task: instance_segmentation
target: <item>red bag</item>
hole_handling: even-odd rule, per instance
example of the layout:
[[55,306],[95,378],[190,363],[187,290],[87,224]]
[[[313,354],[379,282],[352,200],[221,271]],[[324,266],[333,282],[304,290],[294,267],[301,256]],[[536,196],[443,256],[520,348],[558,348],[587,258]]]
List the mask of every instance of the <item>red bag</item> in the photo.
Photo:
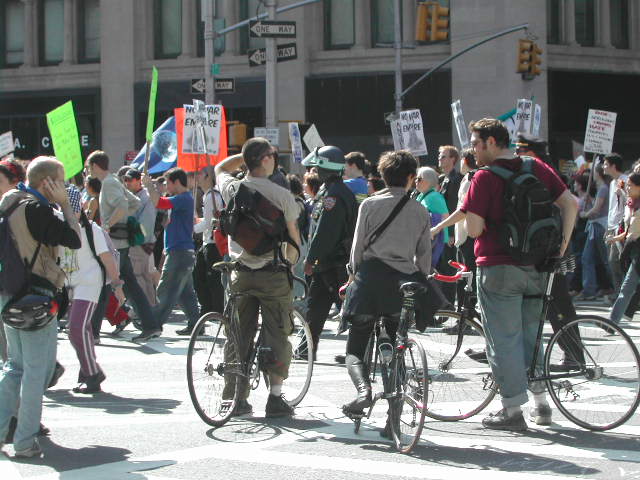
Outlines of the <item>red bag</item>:
[[228,238],[219,228],[215,228],[213,232],[214,241],[219,252],[221,256],[227,255],[229,251],[228,244]]

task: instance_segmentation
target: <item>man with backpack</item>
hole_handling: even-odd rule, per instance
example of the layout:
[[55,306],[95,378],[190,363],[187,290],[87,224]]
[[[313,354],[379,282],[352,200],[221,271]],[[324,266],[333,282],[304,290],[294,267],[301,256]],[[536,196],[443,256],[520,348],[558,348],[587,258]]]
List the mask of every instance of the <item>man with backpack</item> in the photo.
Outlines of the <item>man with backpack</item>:
[[[257,137],[248,140],[243,146],[241,154],[229,157],[216,166],[215,173],[218,187],[227,206],[222,216],[222,225],[229,237],[229,256],[238,264],[231,278],[230,290],[234,293],[245,293],[237,299],[238,317],[242,334],[240,351],[246,351],[254,336],[260,310],[265,346],[272,348],[273,360],[266,368],[269,378],[270,392],[266,406],[266,417],[290,416],[295,410],[288,405],[282,396],[282,385],[288,374],[292,351],[287,337],[292,333],[293,327],[291,312],[293,298],[292,289],[291,265],[295,264],[299,254],[300,238],[297,226],[299,209],[291,193],[268,179],[275,169],[275,150],[265,138]],[[234,415],[250,413],[253,407],[248,403],[249,387],[247,379],[241,379],[240,392]],[[267,226],[260,223],[256,214],[276,216],[274,222],[281,226],[275,235],[268,235]],[[242,167],[243,162],[249,172],[243,180],[237,179],[231,174]],[[259,231],[251,230],[246,223],[241,211],[251,212],[251,225],[259,227]],[[233,395],[235,385],[227,384],[222,398],[229,398]],[[259,245],[255,246],[250,242],[260,238]],[[266,249],[257,247],[266,243],[271,247]],[[285,237],[294,244],[282,242]]]
[[[527,427],[521,408],[528,400],[527,392],[528,382],[527,371],[532,359],[547,278],[542,265],[551,258],[564,255],[574,226],[577,210],[576,201],[554,171],[541,161],[530,157],[515,157],[510,149],[510,139],[508,129],[498,120],[486,118],[470,124],[471,140],[478,164],[483,167],[474,175],[470,189],[461,208],[466,215],[468,234],[475,239],[475,251],[478,268],[478,298],[487,340],[487,354],[494,378],[499,386],[503,409],[483,420],[485,428],[523,432]],[[551,410],[546,400],[544,385],[532,385],[535,407],[529,411],[529,419],[540,425],[551,424]],[[532,226],[539,227],[540,235],[523,234],[535,230]]]

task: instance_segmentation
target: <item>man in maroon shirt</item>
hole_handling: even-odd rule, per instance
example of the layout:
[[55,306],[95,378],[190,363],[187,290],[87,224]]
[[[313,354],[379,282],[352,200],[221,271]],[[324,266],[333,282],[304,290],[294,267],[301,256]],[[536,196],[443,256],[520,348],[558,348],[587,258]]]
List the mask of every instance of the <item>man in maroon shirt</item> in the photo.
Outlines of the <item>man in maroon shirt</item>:
[[[465,212],[469,236],[476,238],[474,247],[478,268],[478,298],[487,341],[487,354],[495,380],[499,386],[503,409],[482,420],[485,427],[499,430],[522,431],[528,429],[520,407],[528,401],[528,382],[527,371],[532,359],[547,275],[532,265],[518,265],[508,253],[500,241],[498,228],[504,217],[503,195],[505,184],[504,180],[488,170],[479,170],[474,176],[468,193],[461,210]],[[497,165],[516,172],[521,168],[522,160],[511,152],[508,129],[498,120],[486,118],[470,124],[471,144],[475,151],[477,161],[480,166]],[[555,172],[540,160],[534,159],[533,173],[549,190],[561,212],[563,224],[563,238],[559,254],[564,255],[572,232],[577,212],[577,203]],[[530,419],[539,425],[551,424],[551,410],[546,400],[544,385],[531,384],[535,405],[529,412]]]

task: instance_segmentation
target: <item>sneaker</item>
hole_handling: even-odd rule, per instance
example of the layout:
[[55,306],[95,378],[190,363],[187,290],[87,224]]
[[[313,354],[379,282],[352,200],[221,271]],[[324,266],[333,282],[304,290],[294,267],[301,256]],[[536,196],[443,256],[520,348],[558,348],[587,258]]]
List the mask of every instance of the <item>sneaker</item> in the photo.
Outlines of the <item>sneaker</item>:
[[633,316],[630,316],[626,314],[623,314],[622,318],[626,321],[630,321],[629,322],[633,321]]
[[575,302],[576,301],[593,301],[597,300],[597,296],[595,295],[588,295],[583,292],[574,297]]
[[344,365],[346,362],[346,355],[342,354],[337,354],[339,355],[335,355],[334,358],[335,362],[338,364]]
[[180,329],[176,331],[176,334],[180,336],[189,336],[192,334],[193,328],[192,328],[188,326],[186,328]]
[[[442,332],[449,335],[457,335],[459,331],[459,325],[457,322],[454,326],[446,327],[442,328]],[[466,336],[475,335],[479,335],[479,333],[475,330],[467,325],[464,330],[464,335]]]
[[42,450],[39,445],[37,441],[34,440],[34,442],[32,446],[26,449],[22,450],[15,450],[15,458],[29,458],[38,457],[42,455]]
[[162,329],[153,329],[151,330],[144,330],[138,335],[131,339],[135,342],[145,342],[153,338],[155,338],[159,337],[162,333]]
[[495,414],[491,414],[482,420],[482,425],[486,428],[497,430],[512,431],[516,432],[519,431],[526,431],[528,427],[524,419],[522,412],[512,416],[511,417],[507,416],[506,410],[504,408]]
[[113,336],[119,336],[124,330],[131,322],[131,319],[127,319],[122,322],[115,327],[111,334]]
[[269,394],[268,399],[265,410],[267,418],[290,416],[294,415],[294,408],[288,404],[286,402],[283,395],[275,395]]
[[253,408],[251,404],[246,400],[238,400],[234,409],[232,416],[239,416],[249,414],[253,412]]
[[550,372],[561,372],[578,371],[581,369],[581,365],[577,361],[567,359],[563,359],[560,363],[556,364],[550,364],[549,368]]
[[547,404],[532,408],[529,409],[529,420],[537,425],[543,426],[547,426],[551,425],[552,421],[552,412],[551,407]]
[[47,388],[50,388],[56,385],[60,378],[64,373],[65,371],[65,367],[58,362],[56,361],[54,372],[50,381]]
[[488,362],[487,355],[485,350],[475,350],[471,348],[468,348],[464,353],[471,359],[480,363],[487,364],[488,364]]

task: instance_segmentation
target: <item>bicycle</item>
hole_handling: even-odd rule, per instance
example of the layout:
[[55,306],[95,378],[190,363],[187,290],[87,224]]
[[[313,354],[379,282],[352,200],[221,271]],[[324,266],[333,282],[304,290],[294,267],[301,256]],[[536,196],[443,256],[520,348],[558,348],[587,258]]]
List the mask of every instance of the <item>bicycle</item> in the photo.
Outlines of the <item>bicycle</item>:
[[[529,382],[544,382],[554,403],[566,418],[580,427],[595,431],[606,431],[625,423],[635,412],[640,402],[640,355],[632,340],[621,327],[607,319],[594,315],[579,315],[552,334],[547,344],[543,359],[542,374],[539,374],[538,360],[542,348],[544,324],[552,298],[551,291],[557,269],[550,273],[545,292],[542,296],[543,304],[533,355],[529,369]],[[559,263],[558,268],[564,270],[565,266]],[[427,401],[427,416],[430,407]]]
[[402,453],[409,453],[418,442],[424,425],[425,413],[424,405],[427,394],[427,359],[423,347],[417,342],[408,336],[408,329],[415,321],[415,296],[426,289],[425,285],[414,282],[408,282],[401,285],[400,290],[403,296],[402,307],[393,346],[385,328],[385,316],[378,318],[367,345],[364,360],[366,371],[373,385],[378,369],[382,378],[383,390],[373,396],[371,405],[367,413],[356,414],[343,409],[343,413],[355,423],[354,431],[358,433],[362,418],[370,418],[375,403],[381,399],[386,399],[389,405],[388,418],[392,437],[397,449]]
[[[274,360],[270,348],[264,345],[261,320],[244,356],[240,353],[240,338],[237,300],[245,294],[239,293],[230,293],[223,315],[216,312],[204,314],[196,324],[190,338],[187,355],[187,376],[189,393],[196,412],[205,423],[214,426],[223,426],[232,415],[238,400],[241,384],[247,384],[253,390],[258,389],[262,375],[268,388],[269,382],[264,366]],[[283,386],[283,393],[289,405],[296,406],[302,401],[308,391],[313,370],[313,358],[311,332],[304,317],[294,309],[292,313],[293,331],[288,341],[292,344],[292,357],[289,369],[289,375]],[[218,262],[212,267],[221,272],[228,281],[231,272],[236,268],[236,262]],[[294,277],[295,281],[301,282],[307,287],[303,280]]]

